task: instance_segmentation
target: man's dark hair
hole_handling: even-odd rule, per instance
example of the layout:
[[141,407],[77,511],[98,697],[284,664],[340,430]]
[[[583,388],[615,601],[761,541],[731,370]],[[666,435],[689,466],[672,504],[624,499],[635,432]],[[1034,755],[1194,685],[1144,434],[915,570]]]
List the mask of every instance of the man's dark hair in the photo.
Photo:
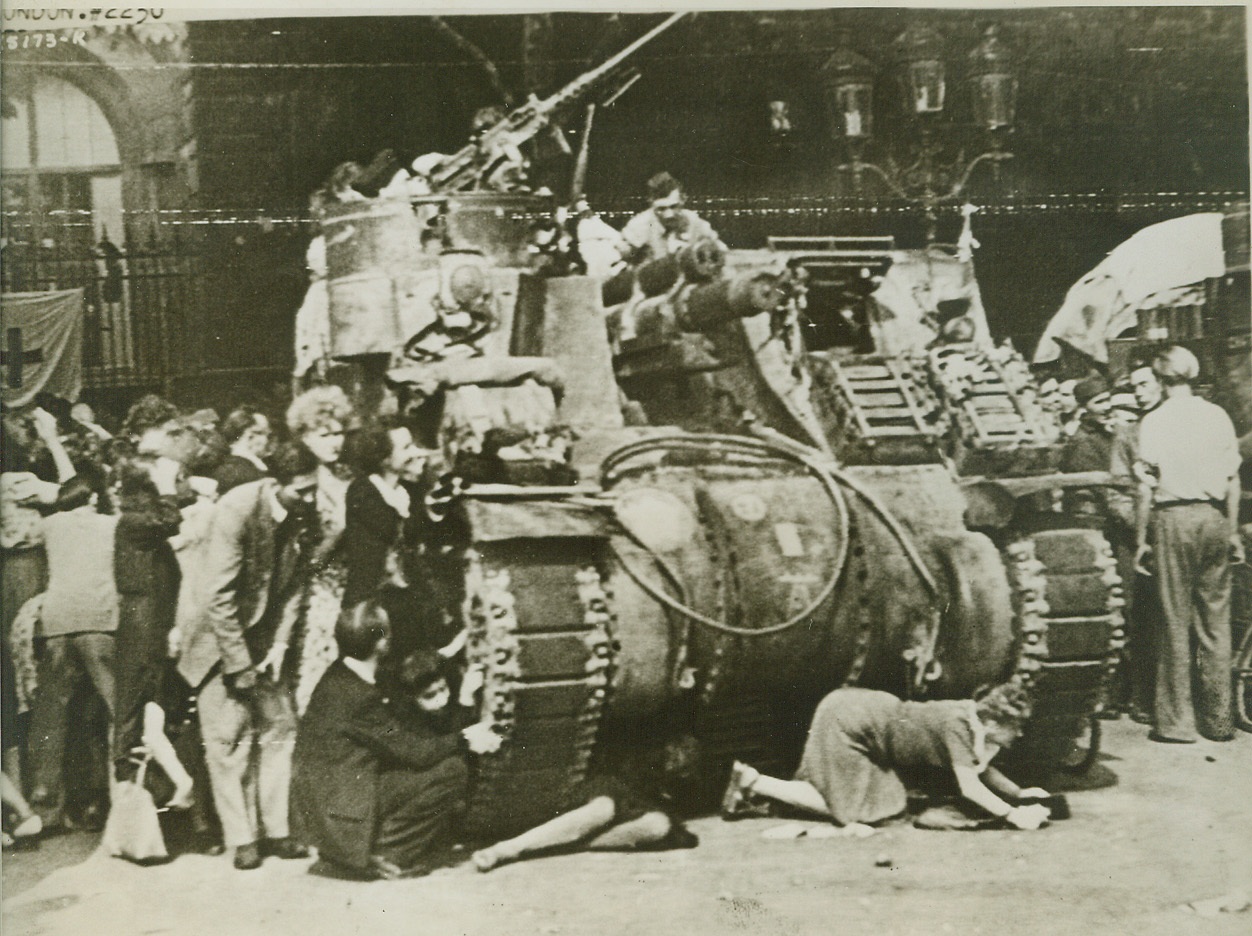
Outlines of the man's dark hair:
[[675,191],[683,192],[683,186],[670,172],[661,172],[656,174],[648,180],[647,186],[650,199],[655,200],[667,197],[671,193]]
[[232,445],[242,437],[245,432],[252,428],[258,417],[263,415],[255,406],[245,404],[232,411],[221,424],[219,431],[227,445]]
[[349,444],[348,459],[361,477],[380,473],[393,448],[390,432],[401,427],[399,422],[384,417],[370,422],[360,428],[352,437]]
[[149,429],[163,425],[179,415],[178,408],[156,394],[148,394],[135,403],[128,412],[122,427],[123,434],[137,438]]
[[365,660],[372,656],[380,640],[388,633],[388,618],[384,609],[375,602],[367,600],[343,610],[336,621],[335,630],[335,638],[341,655],[352,659]]
[[113,513],[113,505],[109,493],[109,475],[102,465],[83,465],[78,468],[77,474],[60,486],[54,508],[59,511],[72,510],[90,503],[92,495],[96,495],[96,512],[103,514]]
[[302,446],[292,441],[279,446],[266,461],[272,477],[282,485],[287,485],[297,476],[308,474],[318,467],[316,459]]
[[147,496],[155,497],[159,493],[150,471],[155,458],[143,455],[120,459],[116,466],[116,473],[119,496],[124,502],[132,498]]

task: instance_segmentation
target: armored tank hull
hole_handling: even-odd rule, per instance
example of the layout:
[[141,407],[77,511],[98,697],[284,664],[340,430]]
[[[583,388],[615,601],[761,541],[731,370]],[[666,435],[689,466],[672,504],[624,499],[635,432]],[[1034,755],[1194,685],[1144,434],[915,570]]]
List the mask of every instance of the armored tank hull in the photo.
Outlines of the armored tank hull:
[[[710,789],[724,781],[724,766],[736,757],[782,773],[796,766],[811,715],[821,697],[838,686],[862,685],[916,698],[964,697],[1016,674],[1036,688],[1034,747],[1052,757],[1069,745],[1081,720],[1098,708],[1100,688],[1115,654],[1120,625],[1106,544],[1093,531],[1050,531],[998,539],[966,525],[969,503],[958,478],[942,458],[897,464],[841,458],[838,437],[823,420],[750,369],[737,386],[756,386],[760,412],[777,415],[774,426],[744,420],[742,409],[702,408],[706,399],[737,402],[725,385],[703,396],[688,392],[690,377],[726,370],[707,346],[648,357],[620,341],[620,317],[606,319],[599,282],[580,276],[543,278],[498,262],[522,252],[502,248],[525,206],[514,196],[498,215],[484,209],[476,199],[474,225],[450,226],[491,243],[493,289],[472,298],[493,326],[477,347],[474,372],[488,375],[485,387],[427,377],[417,364],[391,369],[393,383],[441,404],[433,422],[415,412],[413,425],[455,465],[492,428],[543,436],[574,427],[563,474],[523,471],[513,462],[469,485],[455,506],[456,531],[438,547],[443,612],[469,629],[468,657],[487,671],[481,706],[503,739],[499,752],[478,757],[470,823],[484,835],[501,835],[544,820],[566,806],[596,757],[612,746],[647,746],[678,738],[695,739]],[[699,321],[716,320],[717,295],[734,298],[731,320],[769,319],[786,294],[753,273],[750,287],[734,282],[695,293]],[[663,418],[641,425],[649,407],[626,399],[622,386],[657,386],[667,362],[677,364]],[[409,285],[445,313],[457,299],[425,260],[430,283]],[[356,297],[333,311],[340,335],[375,334],[352,319],[370,313]],[[340,356],[364,374],[381,375],[388,365],[345,345]],[[547,365],[516,369],[519,360],[548,362],[567,374],[561,382],[534,381]],[[481,404],[469,433],[449,422],[471,399]],[[548,392],[560,404],[548,410],[514,406]],[[695,334],[659,321],[663,341]],[[393,274],[382,268],[357,272],[372,282]],[[360,230],[373,216],[359,210],[352,223]],[[394,256],[396,251],[362,250],[358,256]],[[712,359],[691,367],[692,353]]]

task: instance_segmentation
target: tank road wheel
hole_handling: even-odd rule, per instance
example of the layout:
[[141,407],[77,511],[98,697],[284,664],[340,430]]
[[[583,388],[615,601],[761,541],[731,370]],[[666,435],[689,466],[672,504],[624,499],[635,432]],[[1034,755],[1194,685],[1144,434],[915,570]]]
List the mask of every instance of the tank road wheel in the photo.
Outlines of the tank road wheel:
[[1041,531],[1008,547],[1007,556],[1019,641],[1017,670],[1032,688],[1035,712],[1015,750],[1018,759],[1033,763],[1063,765],[1065,769],[1083,773],[1093,765],[1099,753],[1100,727],[1092,719],[1103,708],[1124,640],[1122,587],[1110,545],[1098,531],[1083,529]]

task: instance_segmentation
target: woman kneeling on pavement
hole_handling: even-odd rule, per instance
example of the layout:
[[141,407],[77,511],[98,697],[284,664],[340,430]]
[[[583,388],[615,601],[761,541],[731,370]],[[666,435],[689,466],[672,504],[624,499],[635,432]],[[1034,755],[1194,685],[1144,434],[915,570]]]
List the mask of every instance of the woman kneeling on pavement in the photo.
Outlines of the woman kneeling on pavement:
[[[841,688],[827,695],[817,707],[799,767],[792,781],[767,776],[745,764],[735,762],[723,803],[723,814],[729,818],[749,807],[752,798],[761,798],[831,819],[840,826],[869,826],[905,813],[907,803],[906,787],[898,771],[916,768],[949,768],[964,799],[1021,830],[1036,830],[1049,819],[1048,807],[1036,803],[1021,805],[1020,801],[1044,799],[1049,795],[1039,788],[1022,789],[990,765],[997,753],[1017,740],[1030,713],[1030,698],[1020,685],[1011,681],[992,689],[979,700],[904,701],[889,693],[858,688]],[[1002,797],[1020,802],[1013,806]]]

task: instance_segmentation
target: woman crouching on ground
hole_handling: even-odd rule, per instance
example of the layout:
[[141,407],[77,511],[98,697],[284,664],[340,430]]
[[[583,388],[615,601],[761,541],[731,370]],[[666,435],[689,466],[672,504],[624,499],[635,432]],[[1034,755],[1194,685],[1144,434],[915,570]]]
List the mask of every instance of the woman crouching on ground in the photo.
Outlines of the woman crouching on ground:
[[1022,789],[990,765],[995,756],[1019,737],[1030,712],[1030,697],[1019,683],[1012,681],[996,687],[979,700],[904,701],[889,693],[858,688],[839,688],[825,697],[816,710],[796,777],[790,781],[767,776],[745,764],[735,762],[723,803],[723,815],[730,816],[745,809],[750,798],[759,797],[831,819],[838,825],[873,825],[904,813],[907,805],[906,789],[898,770],[916,768],[951,769],[963,798],[1020,830],[1036,830],[1050,818],[1047,807],[1040,805],[1011,805],[1002,796],[1016,801],[1042,799],[1049,794],[1038,788]]

